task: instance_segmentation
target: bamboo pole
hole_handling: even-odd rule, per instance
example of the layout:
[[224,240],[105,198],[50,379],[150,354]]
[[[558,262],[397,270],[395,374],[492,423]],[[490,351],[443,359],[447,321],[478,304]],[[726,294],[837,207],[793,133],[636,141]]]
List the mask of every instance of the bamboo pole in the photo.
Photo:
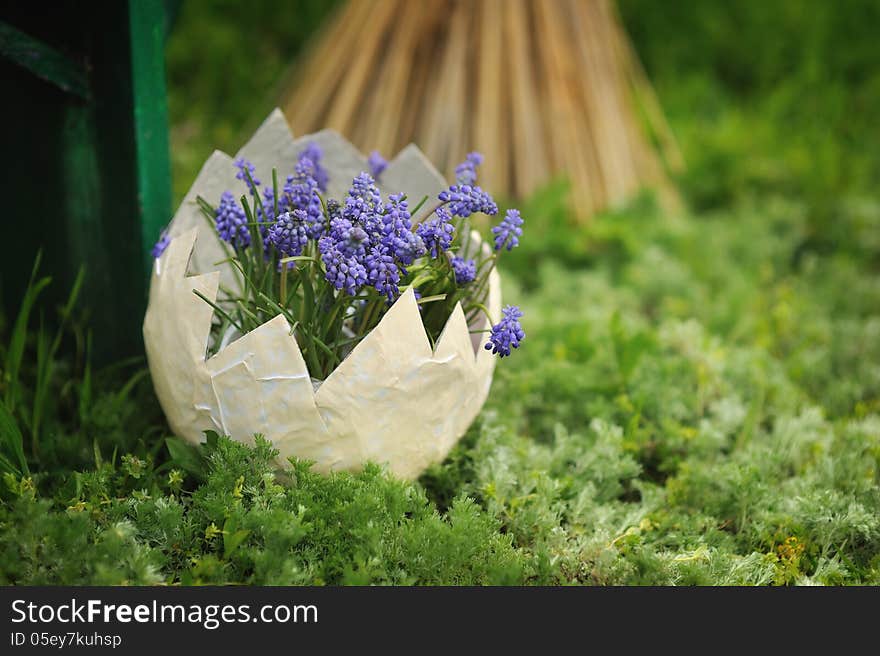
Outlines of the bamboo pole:
[[283,105],[289,121],[292,125],[296,134],[314,131],[334,98],[336,86],[346,73],[348,58],[344,50],[338,47],[338,43],[343,43],[355,37],[360,23],[367,18],[369,7],[367,3],[359,2],[350,2],[336,14],[335,18],[316,46],[309,50],[304,65],[298,75],[294,75],[291,87],[294,91]]
[[502,198],[528,195],[555,176],[566,176],[571,182],[571,204],[582,220],[597,210],[621,202],[645,185],[656,186],[667,201],[676,197],[660,158],[673,171],[683,167],[682,156],[611,0],[349,0],[309,49],[282,104],[297,134],[332,126],[366,152],[376,148],[389,158],[410,141],[416,142],[441,171],[451,177],[456,164],[472,149],[485,153],[479,183]]
[[508,189],[509,147],[511,136],[508,131],[505,113],[507,98],[506,90],[507,68],[503,50],[503,30],[502,13],[505,8],[506,0],[486,0],[473,6],[478,9],[475,18],[480,30],[474,31],[477,37],[471,54],[479,54],[475,61],[470,61],[469,68],[478,72],[477,84],[473,87],[476,92],[475,114],[473,120],[474,130],[473,149],[494,155],[480,169],[481,184],[489,189]]
[[511,188],[515,194],[527,195],[533,192],[547,177],[548,161],[537,96],[538,88],[535,79],[534,59],[532,53],[534,45],[533,36],[528,26],[528,8],[525,0],[509,0],[504,4],[505,42],[509,56],[510,74],[509,81],[511,94],[510,105],[511,141],[513,177]]

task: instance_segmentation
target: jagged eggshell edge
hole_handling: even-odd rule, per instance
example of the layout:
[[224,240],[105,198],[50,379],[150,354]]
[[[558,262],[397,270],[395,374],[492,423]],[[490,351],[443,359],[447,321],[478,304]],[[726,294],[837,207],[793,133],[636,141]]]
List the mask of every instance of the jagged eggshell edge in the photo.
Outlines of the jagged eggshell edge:
[[[209,428],[247,443],[259,432],[272,441],[283,459],[292,456],[313,460],[318,471],[357,470],[367,461],[383,463],[398,477],[415,478],[428,466],[443,459],[473,421],[488,396],[496,359],[484,348],[488,334],[469,332],[487,327],[482,315],[469,327],[460,305],[456,306],[433,350],[430,346],[412,289],[398,298],[374,330],[369,333],[315,391],[301,353],[286,319],[280,314],[206,359],[206,351],[213,311],[193,290],[215,301],[221,283],[230,287],[238,284],[228,265],[219,264],[228,254],[197,206],[196,198],[216,199],[227,188],[243,194],[244,184],[234,178],[233,158],[217,150],[207,160],[169,226],[170,243],[164,254],[155,260],[143,330],[148,360],[156,392],[172,430],[192,443],[200,443]],[[288,170],[308,141],[320,144],[331,179],[328,195],[343,196],[351,179],[366,167],[366,159],[346,140],[330,129],[294,140],[282,114],[276,109],[236,156],[252,160],[258,171]],[[407,188],[413,195],[435,197],[446,182],[413,144],[391,161],[382,178],[384,192]],[[493,318],[501,315],[500,278],[494,270],[489,281],[488,307]],[[475,248],[489,249],[474,231],[471,242]]]

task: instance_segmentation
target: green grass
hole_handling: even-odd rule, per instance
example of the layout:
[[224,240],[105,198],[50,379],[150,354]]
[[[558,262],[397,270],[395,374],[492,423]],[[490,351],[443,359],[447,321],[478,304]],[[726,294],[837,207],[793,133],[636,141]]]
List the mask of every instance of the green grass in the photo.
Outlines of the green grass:
[[[832,14],[796,11],[793,3],[776,2],[762,15],[755,3],[701,3],[697,11],[657,11],[650,2],[626,0],[621,8],[682,143],[690,167],[679,182],[689,210],[664,215],[647,196],[582,228],[572,228],[562,202],[563,185],[554,185],[523,204],[527,235],[503,263],[505,297],[523,305],[527,337],[520,351],[500,363],[486,408],[451,456],[414,483],[400,482],[371,465],[361,474],[316,475],[302,462],[277,471],[266,442],[253,449],[219,437],[199,452],[169,437],[149,384],[136,363],[95,372],[87,366],[87,323],[71,315],[59,354],[51,357],[38,326],[56,313],[36,303],[25,332],[4,325],[0,362],[8,363],[26,337],[13,393],[5,363],[0,398],[17,400],[0,423],[2,453],[10,462],[0,494],[0,583],[312,583],[813,584],[880,584],[880,206],[876,139],[867,110],[880,96],[869,9],[850,2]],[[33,450],[33,409],[40,406],[39,451]],[[765,42],[780,56],[754,59]],[[12,446],[19,442],[29,477]]]

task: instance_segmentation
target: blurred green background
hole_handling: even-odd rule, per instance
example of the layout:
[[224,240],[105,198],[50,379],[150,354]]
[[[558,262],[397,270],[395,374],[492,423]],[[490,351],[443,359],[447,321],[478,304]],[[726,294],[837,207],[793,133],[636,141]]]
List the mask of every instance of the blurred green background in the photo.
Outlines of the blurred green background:
[[[713,0],[696,3],[657,3],[650,0],[620,0],[618,9],[685,153],[689,169],[678,182],[691,206],[698,211],[718,207],[750,194],[773,190],[801,194],[808,202],[819,232],[834,237],[830,197],[858,189],[868,189],[880,174],[880,159],[876,155],[880,134],[870,126],[880,98],[880,52],[875,44],[880,5],[869,0],[843,0],[834,4],[817,0],[777,0],[767,3]],[[185,0],[167,48],[175,198],[179,200],[214,147],[234,152],[276,103],[295,58],[338,2],[331,0],[300,0],[282,3],[260,0],[244,3],[233,0]]]
[[201,165],[215,148],[234,153],[276,105],[287,75],[295,60],[322,22],[340,3],[336,0],[297,0],[290,2],[219,0],[185,0],[181,5],[166,49],[174,192],[175,204],[180,201],[194,179]]

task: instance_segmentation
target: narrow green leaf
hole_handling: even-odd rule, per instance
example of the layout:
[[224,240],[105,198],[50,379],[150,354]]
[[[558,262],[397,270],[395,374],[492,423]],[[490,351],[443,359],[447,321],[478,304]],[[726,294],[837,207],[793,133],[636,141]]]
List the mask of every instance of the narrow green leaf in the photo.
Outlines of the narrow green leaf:
[[211,306],[217,312],[239,330],[245,332],[241,325],[237,322],[224,310],[220,306],[209,299],[196,289],[192,289],[193,293]]
[[415,216],[427,201],[429,196],[425,195],[421,200],[410,212],[411,216]]
[[19,381],[19,375],[25,348],[27,333],[27,328],[33,306],[41,292],[50,284],[52,278],[46,277],[36,280],[36,275],[42,256],[38,254],[32,271],[31,278],[21,303],[21,307],[15,321],[9,345],[7,349],[5,365],[6,391],[4,399],[4,403],[9,410],[13,410],[20,392]]
[[302,284],[303,294],[303,301],[301,317],[299,318],[302,324],[306,326],[311,326],[312,317],[315,310],[315,299],[314,290],[308,271],[301,271],[299,276]]
[[417,304],[421,305],[433,302],[445,300],[448,294],[438,294],[430,296],[424,297],[417,300]]
[[250,535],[251,531],[247,529],[240,529],[233,532],[229,531],[224,531],[223,535],[224,541],[224,558],[229,559],[240,546]]
[[273,215],[277,221],[278,213],[278,200],[279,196],[278,191],[278,186],[277,169],[273,168],[272,172],[273,188]]
[[316,258],[309,256],[299,255],[301,256],[291,256],[280,259],[279,263],[283,265],[291,262],[306,261],[317,263],[319,262]]
[[15,419],[5,405],[0,405],[0,443],[14,460],[18,462],[18,472],[29,476],[29,470],[24,453],[23,437]]

